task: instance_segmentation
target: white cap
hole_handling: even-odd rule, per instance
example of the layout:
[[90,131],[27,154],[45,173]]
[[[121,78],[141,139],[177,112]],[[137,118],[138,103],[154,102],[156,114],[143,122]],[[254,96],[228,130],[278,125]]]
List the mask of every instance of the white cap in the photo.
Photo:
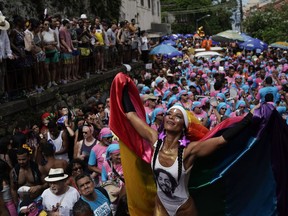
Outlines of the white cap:
[[129,72],[130,72],[132,68],[131,67],[129,64],[123,64],[125,67],[128,73]]
[[83,19],[87,19],[87,15],[85,14],[81,14],[80,18]]

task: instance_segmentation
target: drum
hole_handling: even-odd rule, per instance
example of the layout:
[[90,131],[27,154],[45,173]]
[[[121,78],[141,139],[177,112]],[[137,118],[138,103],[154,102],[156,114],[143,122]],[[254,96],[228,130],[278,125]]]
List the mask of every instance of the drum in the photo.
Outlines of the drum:
[[28,186],[21,186],[17,191],[18,194],[20,199],[23,199],[30,196],[30,191],[29,193],[30,187]]
[[117,199],[119,194],[115,195],[117,196],[113,195],[113,191],[114,193],[119,191],[120,189],[116,184],[116,183],[112,181],[108,181],[104,183],[103,183],[102,187],[107,191],[110,199],[111,203],[115,202]]

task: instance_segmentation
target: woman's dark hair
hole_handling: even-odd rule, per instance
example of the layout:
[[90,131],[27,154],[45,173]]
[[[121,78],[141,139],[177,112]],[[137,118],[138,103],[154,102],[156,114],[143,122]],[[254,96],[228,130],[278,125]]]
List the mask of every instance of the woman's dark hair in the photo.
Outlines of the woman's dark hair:
[[[178,180],[179,182],[182,173],[183,157],[184,146],[179,145],[178,148]],[[161,145],[163,141],[160,139],[158,139],[154,153],[153,160],[152,169],[155,170],[156,159],[160,149]],[[160,126],[162,130],[161,131],[161,132],[164,131],[164,123],[162,122],[161,126]],[[186,132],[186,128],[184,132],[183,130],[182,138],[185,134]]]
[[55,148],[54,144],[47,141],[44,142],[46,143],[43,143],[41,147],[42,153],[44,156],[49,157],[53,156],[55,153]]
[[7,154],[8,152],[8,146],[10,142],[10,140],[6,135],[4,138],[3,136],[0,140],[0,154]]
[[15,26],[20,24],[24,23],[24,18],[19,15],[14,15],[13,18],[13,23]]
[[3,183],[2,185],[3,181],[4,181],[9,184],[10,183],[9,176],[10,168],[9,166],[4,160],[0,159],[0,171],[1,169],[0,176],[0,190],[1,192],[3,188],[2,187]]
[[34,30],[40,26],[40,21],[33,18],[32,18],[28,21],[30,21],[31,30],[33,31]]
[[66,169],[66,173],[70,176],[72,176],[73,166],[74,164],[78,164],[82,167],[83,171],[86,170],[86,164],[81,159],[77,158],[72,160],[71,160]]

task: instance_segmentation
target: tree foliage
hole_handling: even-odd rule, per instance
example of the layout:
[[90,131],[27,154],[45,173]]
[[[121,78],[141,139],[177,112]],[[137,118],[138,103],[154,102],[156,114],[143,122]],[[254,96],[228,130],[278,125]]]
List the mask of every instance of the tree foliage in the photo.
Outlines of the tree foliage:
[[43,18],[43,13],[45,8],[49,9],[48,10],[48,15],[61,14],[63,18],[79,17],[83,13],[87,14],[89,17],[98,16],[102,18],[107,18],[110,20],[117,20],[119,19],[122,2],[121,0],[66,0],[16,0],[4,1],[4,3],[0,0],[0,10],[7,16],[12,17],[14,13],[19,13],[19,15],[30,18],[35,17]]
[[[203,26],[205,32],[209,35],[215,34],[221,31],[227,30],[232,28],[232,19],[231,21],[232,11],[237,5],[236,0],[225,1],[205,0],[161,0],[162,16],[166,16],[170,13],[175,15],[175,20],[172,24],[172,29],[173,33],[194,33],[197,27]],[[200,19],[209,13],[211,17]]]
[[278,41],[288,41],[288,35],[287,31],[288,27],[288,5],[284,5],[280,10],[272,7],[268,7],[262,11],[257,11],[252,14],[248,17],[247,17],[243,23],[243,25],[245,32],[253,37],[264,41],[269,44]]

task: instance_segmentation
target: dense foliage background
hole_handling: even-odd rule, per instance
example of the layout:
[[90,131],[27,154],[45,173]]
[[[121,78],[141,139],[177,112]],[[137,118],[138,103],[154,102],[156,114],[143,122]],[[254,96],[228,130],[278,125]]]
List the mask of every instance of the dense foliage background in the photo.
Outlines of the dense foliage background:
[[0,9],[4,15],[10,18],[15,14],[18,14],[26,18],[37,17],[43,17],[44,9],[48,8],[48,15],[61,14],[63,18],[79,17],[81,14],[85,13],[92,18],[96,15],[103,18],[108,18],[111,20],[118,20],[120,14],[121,0],[8,0],[0,0]]
[[[227,30],[232,28],[233,19],[231,19],[233,12],[237,7],[237,1],[235,0],[226,1],[204,0],[161,0],[162,8],[162,21],[165,22],[170,14],[172,14],[175,16],[175,20],[172,24],[172,31],[175,33],[194,33],[196,29],[196,26],[198,23],[198,27],[203,26],[204,30],[206,34],[211,35],[215,34],[221,31]],[[196,20],[208,14],[211,16],[204,19],[199,20],[197,24],[196,24]]]
[[253,37],[260,39],[264,41],[269,44],[278,41],[288,41],[288,5],[286,4],[280,9],[276,9],[272,7],[268,7],[262,11],[256,11],[244,20],[243,25],[244,31]]

